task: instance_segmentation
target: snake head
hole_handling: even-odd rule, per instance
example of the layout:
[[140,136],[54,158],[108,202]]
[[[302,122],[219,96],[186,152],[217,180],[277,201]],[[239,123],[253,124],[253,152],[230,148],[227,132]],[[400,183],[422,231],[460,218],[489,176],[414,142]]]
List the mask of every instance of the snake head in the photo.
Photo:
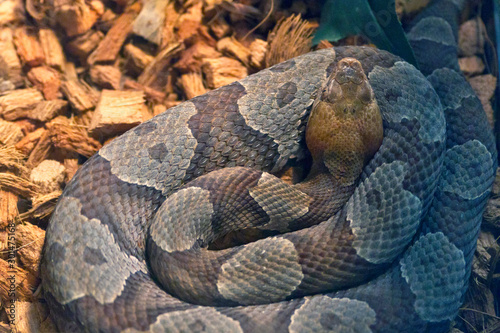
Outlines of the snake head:
[[381,114],[369,81],[363,70],[361,63],[356,59],[347,57],[339,60],[334,72],[330,76],[326,84],[313,105],[306,129],[306,143],[313,159],[313,168],[318,170],[327,168],[333,175],[340,170],[348,170],[355,169],[345,181],[347,183],[352,183],[361,172],[363,167],[380,147],[383,136],[383,128]]
[[322,92],[320,99],[325,102],[336,103],[341,101],[349,103],[361,103],[365,105],[371,104],[374,99],[374,95],[368,80],[363,70],[361,63],[356,59],[348,57],[340,60],[327,82],[327,83]]

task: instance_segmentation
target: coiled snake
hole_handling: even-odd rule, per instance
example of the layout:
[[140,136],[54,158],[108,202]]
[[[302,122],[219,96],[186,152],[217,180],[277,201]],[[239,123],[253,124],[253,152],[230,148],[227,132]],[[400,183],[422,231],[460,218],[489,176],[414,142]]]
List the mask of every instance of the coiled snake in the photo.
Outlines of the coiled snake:
[[[134,128],[107,145],[81,167],[59,200],[47,231],[42,264],[42,285],[54,319],[61,331],[120,332],[403,332],[446,331],[458,310],[466,291],[481,218],[497,164],[494,139],[479,101],[457,68],[454,22],[445,21],[459,13],[458,1],[437,1],[436,6],[448,6],[446,14],[432,6],[417,18],[408,36],[423,73],[392,54],[367,47],[340,47],[313,52],[287,61],[183,103]],[[334,126],[318,115],[333,109],[351,116],[368,104],[382,113],[383,143],[365,167],[361,167],[378,147],[377,117],[368,111],[369,127],[357,126],[364,121],[353,121],[347,128]],[[307,157],[305,137],[314,160],[306,182],[316,189],[309,191],[309,185],[288,186],[266,172],[275,173]],[[213,250],[206,246],[232,228],[249,230],[255,241],[231,249]],[[366,84],[345,104],[355,80]],[[338,138],[345,135],[345,144],[335,146]],[[341,207],[331,207],[345,197],[346,203]],[[306,123],[316,98],[314,109],[306,131]],[[346,79],[348,90],[337,85]],[[370,132],[369,140],[359,139]],[[277,235],[276,230],[292,232]]]

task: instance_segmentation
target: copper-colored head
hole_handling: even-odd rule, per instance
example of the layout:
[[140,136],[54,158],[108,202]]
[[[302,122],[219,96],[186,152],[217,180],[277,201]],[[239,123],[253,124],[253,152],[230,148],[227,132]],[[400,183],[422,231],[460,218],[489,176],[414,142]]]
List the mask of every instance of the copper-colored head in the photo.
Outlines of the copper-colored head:
[[347,182],[352,182],[358,177],[363,167],[379,148],[383,137],[382,118],[372,89],[359,61],[353,58],[344,58],[337,62],[336,68],[329,78],[327,83],[315,102],[308,123],[306,131],[306,143],[313,157],[313,167],[318,169],[325,168],[333,174],[340,173],[342,178]]

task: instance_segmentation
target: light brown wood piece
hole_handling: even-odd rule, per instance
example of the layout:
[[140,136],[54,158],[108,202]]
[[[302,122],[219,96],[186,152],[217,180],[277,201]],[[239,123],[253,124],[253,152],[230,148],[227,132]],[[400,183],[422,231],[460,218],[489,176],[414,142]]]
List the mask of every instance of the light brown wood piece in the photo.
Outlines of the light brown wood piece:
[[21,59],[21,61],[31,67],[39,66],[44,63],[45,59],[44,53],[42,48],[38,39],[38,33],[33,29],[24,26],[16,29],[14,33],[14,43],[16,47],[17,53]]
[[91,30],[86,33],[82,35],[78,36],[74,39],[68,42],[65,46],[68,52],[73,55],[79,58],[80,61],[84,64],[86,64],[88,55],[94,50],[95,50],[104,37],[104,34],[100,31]]
[[83,112],[92,108],[96,105],[97,100],[97,96],[95,91],[87,85],[83,83],[78,80],[72,79],[68,79],[63,81],[61,86],[61,90],[70,103],[72,107],[81,112]]
[[17,206],[19,197],[16,194],[0,189],[0,230],[4,230],[8,226],[9,222],[14,221],[14,218],[19,214]]
[[0,26],[5,26],[11,24],[22,22],[25,18],[24,7],[23,1],[19,0],[4,0],[0,2]]
[[39,39],[45,56],[46,64],[51,67],[61,71],[64,69],[65,59],[64,53],[61,45],[58,38],[55,33],[52,29],[40,29],[39,34]]
[[202,25],[203,11],[203,2],[199,1],[187,9],[185,13],[181,14],[177,21],[175,26],[174,31],[177,30],[176,36],[178,41],[183,41],[198,34],[198,28]]
[[249,67],[250,63],[250,56],[251,52],[249,48],[246,47],[233,37],[227,37],[222,39],[217,42],[217,50],[223,53],[223,54],[231,56],[237,59],[246,66]]
[[157,104],[153,106],[153,115],[155,116],[166,111],[167,108],[166,105],[162,104]]
[[92,134],[108,137],[121,133],[145,121],[148,117],[148,109],[144,102],[144,93],[141,91],[123,91],[103,90],[90,124],[89,130]]
[[162,103],[165,98],[166,98],[166,94],[164,92],[142,85],[135,81],[130,79],[126,79],[124,83],[124,87],[125,89],[129,89],[137,91],[143,91],[147,100],[156,103]]
[[20,141],[21,141],[24,136],[23,132],[21,128],[18,124],[0,119],[0,144],[7,145],[5,146],[10,146],[14,145]]
[[31,69],[27,74],[27,76],[31,83],[41,91],[47,100],[53,100],[58,98],[60,94],[59,91],[61,84],[60,75],[58,71],[50,67],[46,66],[39,66]]
[[121,77],[122,75],[120,69],[114,66],[100,65],[93,65],[90,70],[90,76],[93,82],[103,88],[119,90],[120,89]]
[[38,185],[41,194],[46,194],[57,190],[61,190],[65,175],[65,171],[64,166],[60,163],[56,161],[52,160],[44,160],[37,166],[31,171],[30,177],[30,181]]
[[198,42],[193,45],[181,53],[181,57],[174,65],[174,67],[184,73],[195,72],[200,72],[201,70],[202,63],[205,58],[217,58],[223,55],[213,47],[204,42]]
[[250,45],[250,52],[251,50],[250,59],[250,65],[258,69],[263,69],[265,65],[265,57],[267,50],[268,43],[265,41],[261,39],[255,39]]
[[183,89],[187,99],[190,99],[203,94],[207,92],[207,90],[203,84],[203,80],[201,74],[197,73],[189,73],[181,76],[180,79],[180,84]]
[[162,49],[171,43],[178,42],[177,37],[175,32],[176,24],[180,16],[175,1],[169,1],[165,10],[165,14],[164,25],[162,31],[162,39],[160,49]]
[[0,114],[4,119],[9,120],[13,120],[21,118],[25,118],[30,111],[43,99],[41,92],[34,88],[29,88],[27,89],[22,89],[10,91],[7,92],[0,97]]
[[179,43],[175,43],[169,45],[159,52],[153,60],[148,65],[144,70],[142,74],[138,78],[138,83],[147,86],[155,88],[159,85],[161,87],[161,83],[165,76],[166,71],[170,66],[171,61],[173,57],[179,54],[184,48],[183,44]]
[[58,99],[47,101],[43,101],[39,102],[33,110],[29,113],[27,117],[31,119],[38,120],[42,122],[46,122],[66,112],[68,108],[68,103],[66,100]]
[[55,19],[60,26],[62,26],[67,36],[74,36],[82,34],[90,30],[99,17],[104,13],[104,5],[99,1],[89,1],[88,3],[84,0],[54,0]]
[[490,74],[485,74],[487,75],[482,75],[473,77],[468,79],[471,86],[473,88],[482,104],[487,116],[489,122],[493,129],[494,123],[494,112],[490,103],[490,100],[493,96],[496,88],[497,78]]
[[130,33],[132,28],[132,24],[141,8],[141,3],[136,2],[124,13],[117,18],[112,27],[97,47],[88,58],[88,63],[92,64],[100,62],[111,62],[115,60],[125,40]]
[[0,28],[0,50],[2,50],[0,53],[0,57],[5,65],[8,76],[8,80],[12,82],[15,87],[21,87],[24,82],[22,75],[22,66],[13,42],[13,31],[9,28]]
[[155,44],[159,45],[161,44],[163,28],[166,14],[166,7],[170,0],[145,0],[143,8],[133,23],[133,32],[138,35]]
[[75,125],[71,125],[66,122],[60,122],[58,117],[46,124],[51,142],[55,147],[78,153],[79,154],[86,157],[90,157],[96,153],[102,146],[98,141],[90,137],[89,136],[85,128]]
[[40,136],[30,154],[29,154],[27,162],[26,161],[27,166],[31,168],[34,167],[47,158],[49,154],[53,148],[53,145],[49,135],[49,131],[45,131],[41,133],[40,132]]
[[463,57],[458,59],[459,66],[461,71],[466,75],[468,76],[480,74],[484,71],[485,67],[484,63],[483,63],[482,59],[477,56],[472,56],[468,57]]
[[484,45],[486,38],[486,29],[484,24],[480,18],[476,18],[465,22],[460,26],[458,36],[458,43],[459,55],[466,56],[470,56],[482,54],[484,53]]
[[12,283],[16,291],[16,301],[26,301],[33,302],[33,291],[37,284],[37,279],[27,271],[15,265],[11,265],[6,261],[0,258],[0,298],[4,304],[10,304],[8,294]]
[[48,308],[46,304],[35,301],[33,302],[18,302],[16,305],[16,317],[17,317],[15,326],[11,326],[12,332],[29,333],[47,333],[56,332],[57,330],[50,318]]
[[208,87],[214,89],[218,88],[231,83],[235,81],[239,80],[247,76],[248,74],[247,68],[243,66],[240,62],[231,58],[221,57],[222,58],[210,59],[205,59],[202,66],[202,70],[205,75]]
[[66,170],[65,181],[67,183],[71,180],[77,171],[79,167],[78,163],[78,159],[66,158],[68,159],[64,159],[64,166]]
[[325,40],[321,40],[318,45],[317,48],[317,49],[321,49],[332,48],[333,46],[334,45],[329,42],[330,41]]
[[39,267],[42,249],[46,232],[42,229],[30,223],[26,223],[24,224],[19,224],[16,229],[16,241],[18,248],[18,256],[25,269],[38,279],[39,276]]
[[103,31],[109,31],[109,30],[113,25],[114,21],[116,20],[119,15],[116,13],[110,8],[106,8],[104,12],[99,21],[99,29]]
[[125,46],[124,50],[127,61],[127,67],[135,73],[141,73],[147,66],[147,65],[153,61],[154,57],[148,54],[139,48],[130,43]]
[[228,36],[231,32],[231,28],[229,24],[227,22],[222,15],[218,15],[216,18],[212,19],[209,25],[209,27],[212,32],[218,39],[222,39],[223,37]]
[[39,141],[42,137],[47,131],[45,128],[39,128],[35,131],[28,133],[23,139],[16,143],[15,148],[20,151],[27,156],[29,156]]

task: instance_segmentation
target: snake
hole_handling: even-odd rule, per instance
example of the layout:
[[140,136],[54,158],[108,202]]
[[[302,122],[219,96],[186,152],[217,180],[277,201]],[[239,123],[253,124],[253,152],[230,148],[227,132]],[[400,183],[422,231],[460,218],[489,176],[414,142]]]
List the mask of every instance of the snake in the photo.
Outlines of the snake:
[[[497,167],[497,154],[493,134],[478,98],[459,70],[457,58],[457,19],[464,1],[436,0],[413,19],[407,32],[419,69],[389,52],[366,46],[341,46],[314,51],[294,58],[177,105],[111,141],[85,163],[66,186],[47,227],[41,263],[42,288],[52,319],[61,332],[447,332],[465,297],[482,216]],[[301,182],[289,184],[277,177],[292,166]]]

